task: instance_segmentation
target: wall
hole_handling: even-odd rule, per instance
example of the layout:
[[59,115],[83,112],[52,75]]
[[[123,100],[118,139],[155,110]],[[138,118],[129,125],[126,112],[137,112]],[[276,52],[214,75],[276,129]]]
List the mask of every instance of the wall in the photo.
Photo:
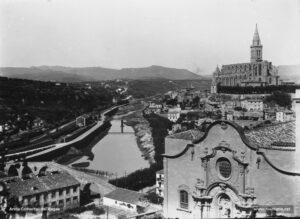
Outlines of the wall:
[[[127,203],[125,202],[112,199],[105,197],[103,197],[103,205],[109,206],[111,207],[118,208],[133,212],[137,212],[137,206],[132,204]],[[127,206],[130,205],[131,207]]]

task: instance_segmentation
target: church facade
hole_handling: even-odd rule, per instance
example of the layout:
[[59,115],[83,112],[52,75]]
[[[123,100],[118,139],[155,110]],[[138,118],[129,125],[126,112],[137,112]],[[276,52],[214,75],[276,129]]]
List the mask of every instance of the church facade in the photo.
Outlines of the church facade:
[[278,72],[275,66],[274,67],[270,61],[263,60],[263,46],[261,43],[257,27],[256,25],[255,31],[250,49],[250,62],[248,63],[231,64],[222,66],[221,71],[218,66],[213,74],[213,79],[211,87],[211,92],[216,93],[217,85],[226,86],[262,86],[279,85],[280,81],[279,80]]
[[[300,216],[300,162],[296,159],[300,157],[299,147],[300,139],[297,135],[290,149],[283,145],[275,150],[267,149],[251,139],[237,124],[225,120],[212,123],[206,130],[203,136],[195,140],[166,137],[164,160],[164,218],[176,218],[180,219],[187,218],[219,218],[285,216]],[[298,92],[297,107],[296,113],[300,113],[300,92]],[[297,118],[296,124],[300,125],[300,118]]]

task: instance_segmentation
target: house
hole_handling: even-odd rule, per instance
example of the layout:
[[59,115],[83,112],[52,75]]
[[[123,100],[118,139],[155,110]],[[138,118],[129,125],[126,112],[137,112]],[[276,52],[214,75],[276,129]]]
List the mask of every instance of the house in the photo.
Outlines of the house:
[[225,108],[228,110],[233,110],[234,108],[235,106],[236,108],[236,102],[234,101],[226,101],[225,104]]
[[8,189],[9,187],[9,197],[16,197],[23,207],[30,206],[37,206],[46,208],[49,207],[58,208],[62,210],[78,207],[80,203],[80,183],[72,176],[66,172],[53,171],[51,172],[46,172],[43,174],[35,175],[32,173],[26,175],[22,177],[17,176],[11,177],[5,177],[0,179],[0,182],[5,184]]
[[181,109],[179,105],[177,107],[171,108],[168,109],[168,119],[173,122],[177,122],[177,121],[180,117]]
[[163,106],[162,104],[158,103],[151,102],[148,107],[147,110],[147,112],[154,113],[158,114],[162,112]]
[[233,112],[227,112],[226,115],[226,120],[232,120],[230,121],[234,120],[233,114],[234,116]]
[[92,117],[89,115],[85,114],[85,115],[80,116],[76,118],[76,125],[80,127],[83,127],[91,124],[93,121]]
[[163,197],[164,183],[164,173],[163,169],[156,172],[156,194],[160,196],[161,197]]
[[181,124],[177,123],[176,123],[172,125],[172,133],[174,133],[180,131],[182,128]]
[[132,212],[139,213],[143,212],[145,208],[150,204],[148,202],[145,198],[145,194],[134,191],[121,188],[118,188],[113,191],[103,196],[103,205],[128,211]]
[[271,108],[267,109],[264,109],[263,114],[263,119],[266,120],[275,120],[276,118],[276,110]]
[[276,112],[276,121],[283,122],[290,121],[294,119],[294,115],[293,111],[280,111]]
[[177,91],[168,91],[168,92],[164,94],[165,98],[174,99],[177,97],[178,93]]
[[241,107],[247,109],[247,111],[263,111],[264,107],[263,101],[260,99],[246,99],[241,101]]

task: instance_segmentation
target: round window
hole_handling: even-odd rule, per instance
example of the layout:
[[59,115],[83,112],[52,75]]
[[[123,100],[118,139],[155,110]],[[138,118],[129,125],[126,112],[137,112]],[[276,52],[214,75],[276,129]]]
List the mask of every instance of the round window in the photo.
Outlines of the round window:
[[217,169],[221,177],[221,178],[226,179],[228,179],[231,175],[231,164],[229,160],[225,158],[221,158],[217,160]]

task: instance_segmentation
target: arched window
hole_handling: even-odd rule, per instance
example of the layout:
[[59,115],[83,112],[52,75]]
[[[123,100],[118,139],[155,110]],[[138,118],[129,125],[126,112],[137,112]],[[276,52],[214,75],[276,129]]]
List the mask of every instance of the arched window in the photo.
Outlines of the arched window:
[[181,190],[180,193],[180,208],[188,209],[188,192],[184,190]]

